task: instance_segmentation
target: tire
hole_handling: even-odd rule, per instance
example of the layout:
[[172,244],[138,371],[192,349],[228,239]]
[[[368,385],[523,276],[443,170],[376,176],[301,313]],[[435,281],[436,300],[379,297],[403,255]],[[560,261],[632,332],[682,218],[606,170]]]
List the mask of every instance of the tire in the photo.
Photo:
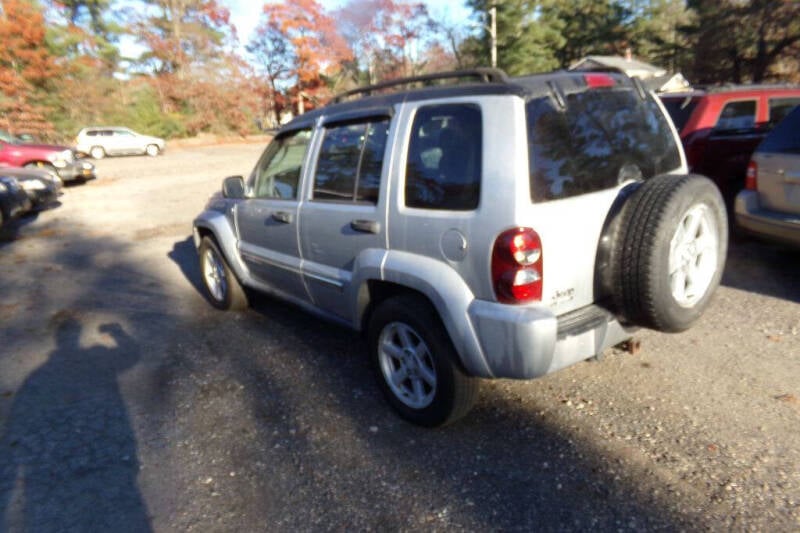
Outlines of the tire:
[[146,146],[145,151],[146,154],[152,157],[156,157],[160,154],[160,150],[158,146],[153,144],[151,144]]
[[717,187],[707,178],[697,175],[662,175],[644,182],[627,200],[622,209],[612,259],[613,295],[617,309],[629,323],[665,332],[677,332],[686,330],[702,315],[720,281],[723,272],[728,242],[727,216],[724,202]]
[[[450,339],[437,313],[427,301],[417,295],[400,295],[382,302],[375,310],[369,322],[368,337],[371,361],[380,387],[387,401],[401,417],[417,425],[428,427],[437,427],[451,423],[464,416],[471,408],[477,399],[479,388],[479,380],[465,374],[458,363],[458,357]],[[403,380],[396,383],[391,379],[392,375]]]
[[95,146],[90,149],[89,154],[92,158],[96,160],[103,159],[106,155],[105,149],[99,146]]
[[213,238],[206,236],[202,240],[198,250],[200,270],[206,297],[213,306],[221,310],[242,310],[248,308],[248,300],[245,292]]

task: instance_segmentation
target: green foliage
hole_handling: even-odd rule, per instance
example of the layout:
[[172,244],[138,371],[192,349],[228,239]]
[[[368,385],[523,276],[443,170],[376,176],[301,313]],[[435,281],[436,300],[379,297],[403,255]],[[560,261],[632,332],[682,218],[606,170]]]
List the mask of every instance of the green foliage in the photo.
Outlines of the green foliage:
[[542,17],[539,2],[528,0],[468,0],[467,5],[480,14],[480,21],[482,27],[480,40],[471,40],[466,42],[463,51],[466,55],[484,59],[477,62],[485,66],[490,64],[490,20],[489,9],[494,5],[497,11],[496,19],[497,39],[497,66],[512,75],[524,74],[550,70],[558,66],[556,51],[566,43],[558,27]]

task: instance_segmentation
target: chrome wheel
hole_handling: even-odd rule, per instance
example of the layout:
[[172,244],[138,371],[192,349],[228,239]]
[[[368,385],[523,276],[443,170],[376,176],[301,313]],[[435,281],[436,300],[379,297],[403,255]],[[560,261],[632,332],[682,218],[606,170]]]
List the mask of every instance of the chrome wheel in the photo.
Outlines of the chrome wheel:
[[203,275],[205,284],[211,296],[218,302],[224,302],[227,294],[228,289],[224,266],[221,259],[213,249],[207,248],[203,256]]
[[95,146],[97,147],[92,147],[90,151],[90,156],[94,159],[101,159],[105,157],[105,150],[101,147],[99,147]]
[[158,155],[160,151],[157,145],[148,145],[145,150],[147,155],[152,156],[154,157]]
[[380,334],[378,342],[378,355],[381,371],[388,386],[397,399],[412,409],[422,409],[427,407],[433,402],[437,389],[437,375],[433,357],[426,343],[414,329],[402,322],[391,322],[384,327]]
[[698,204],[691,207],[683,216],[670,242],[669,261],[670,292],[679,306],[686,308],[693,307],[707,292],[717,271],[719,261],[718,252],[718,230],[714,215],[706,204]]

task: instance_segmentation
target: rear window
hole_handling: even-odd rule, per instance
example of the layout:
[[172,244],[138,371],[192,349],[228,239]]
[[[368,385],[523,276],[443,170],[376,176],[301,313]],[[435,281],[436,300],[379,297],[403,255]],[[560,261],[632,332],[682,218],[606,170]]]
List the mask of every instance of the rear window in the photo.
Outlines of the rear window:
[[678,168],[681,164],[680,152],[666,118],[650,95],[643,101],[635,90],[628,88],[591,90],[566,96],[566,110],[561,110],[549,96],[528,101],[527,111],[531,197],[534,202],[565,198],[613,187],[629,179],[646,179]]
[[796,107],[791,113],[772,130],[757,149],[758,152],[790,154],[800,154],[800,107]]
[[691,116],[699,101],[698,97],[687,96],[683,98],[676,98],[672,97],[663,99],[662,102],[679,133],[686,124]]

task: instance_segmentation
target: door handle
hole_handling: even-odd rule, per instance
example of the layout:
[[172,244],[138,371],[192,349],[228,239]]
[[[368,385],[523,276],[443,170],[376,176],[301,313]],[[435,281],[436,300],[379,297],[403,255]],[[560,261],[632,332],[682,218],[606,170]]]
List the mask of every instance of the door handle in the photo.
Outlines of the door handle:
[[351,228],[356,231],[366,233],[371,233],[376,234],[380,232],[380,225],[377,221],[369,220],[353,220],[350,224]]
[[272,213],[271,218],[276,221],[282,223],[288,224],[292,222],[292,214],[287,212],[280,211]]

